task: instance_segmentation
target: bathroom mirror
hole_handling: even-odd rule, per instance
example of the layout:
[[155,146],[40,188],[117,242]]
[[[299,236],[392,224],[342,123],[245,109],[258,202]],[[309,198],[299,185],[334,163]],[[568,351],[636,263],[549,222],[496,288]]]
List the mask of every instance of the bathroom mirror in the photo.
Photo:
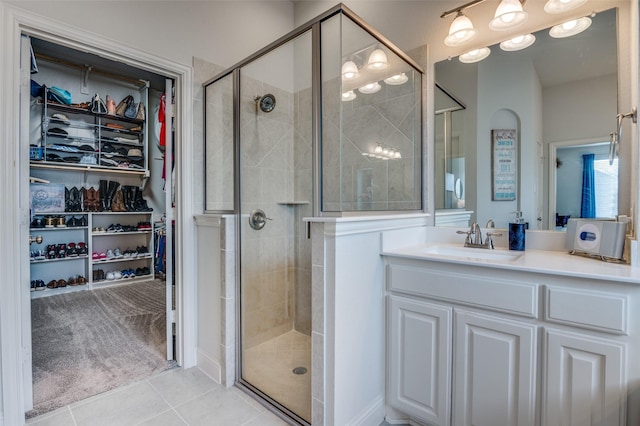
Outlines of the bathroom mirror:
[[[492,217],[498,227],[506,227],[512,211],[521,210],[531,229],[556,229],[554,203],[549,202],[550,165],[548,160],[550,144],[577,140],[608,139],[615,126],[619,102],[616,8],[597,13],[592,19],[592,25],[585,31],[572,37],[559,39],[550,37],[548,28],[534,33],[536,42],[522,51],[503,52],[498,45],[490,46],[491,55],[478,63],[462,63],[456,58],[435,63],[435,144],[436,225],[463,225],[466,221],[483,223]],[[517,130],[519,170],[516,201],[491,201],[491,129],[512,128]],[[440,123],[443,108],[438,105],[441,88],[462,106],[456,113],[461,115],[448,135]],[[629,186],[623,182],[629,179],[628,164],[620,174],[620,202],[628,198]],[[458,212],[464,223],[438,220],[439,213],[443,219]],[[443,137],[453,138],[454,149],[439,147]],[[464,170],[452,176],[452,163],[464,163]],[[458,181],[465,194],[457,197]],[[622,155],[619,161],[621,170],[625,167]]]

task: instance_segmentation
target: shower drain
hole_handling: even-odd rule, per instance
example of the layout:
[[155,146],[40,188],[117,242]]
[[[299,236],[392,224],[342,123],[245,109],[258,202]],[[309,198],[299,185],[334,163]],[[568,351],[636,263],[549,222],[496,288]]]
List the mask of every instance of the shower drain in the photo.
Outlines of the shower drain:
[[303,367],[297,367],[293,369],[293,373],[297,375],[302,375],[307,373],[307,368]]

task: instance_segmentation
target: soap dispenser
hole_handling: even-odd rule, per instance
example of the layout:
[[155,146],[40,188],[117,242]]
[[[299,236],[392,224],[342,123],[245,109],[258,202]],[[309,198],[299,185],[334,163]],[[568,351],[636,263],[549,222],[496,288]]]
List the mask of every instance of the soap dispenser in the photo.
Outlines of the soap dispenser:
[[524,222],[521,211],[514,211],[515,216],[514,221],[509,223],[509,250],[525,251],[525,232],[528,227],[528,223]]

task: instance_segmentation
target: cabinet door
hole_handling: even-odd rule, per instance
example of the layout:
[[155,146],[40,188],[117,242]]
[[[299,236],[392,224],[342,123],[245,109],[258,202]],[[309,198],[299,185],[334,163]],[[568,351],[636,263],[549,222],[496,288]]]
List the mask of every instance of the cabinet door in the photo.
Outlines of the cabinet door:
[[505,319],[455,310],[454,368],[453,425],[494,426],[499,425],[504,426],[511,425],[518,426],[535,425],[536,325],[506,320]]
[[586,426],[591,425],[612,426],[625,424],[625,411],[626,391],[624,383],[624,346],[615,342],[584,335],[551,330],[546,330],[546,362],[543,416],[543,425],[556,426]]
[[390,318],[389,325],[389,401],[391,406],[407,414],[436,425],[448,425],[450,416],[451,335],[451,308],[389,295],[388,313]]

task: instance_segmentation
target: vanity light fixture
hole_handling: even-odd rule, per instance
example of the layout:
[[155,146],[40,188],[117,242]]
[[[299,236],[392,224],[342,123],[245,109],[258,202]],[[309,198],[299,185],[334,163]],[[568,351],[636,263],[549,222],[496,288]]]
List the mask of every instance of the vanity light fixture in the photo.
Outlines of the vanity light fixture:
[[461,55],[459,57],[460,62],[467,63],[473,63],[478,62],[484,59],[490,55],[491,51],[488,47],[482,47],[484,48],[475,49]]
[[408,79],[407,75],[405,73],[401,73],[392,76],[388,78],[384,79],[384,82],[389,85],[400,85],[405,83],[409,80]]
[[489,24],[490,29],[497,31],[508,30],[520,25],[526,20],[528,15],[523,9],[521,2],[518,0],[502,0],[496,10],[494,17]]
[[341,97],[342,99],[342,101],[351,101],[355,99],[356,99],[357,96],[353,90],[350,90],[346,92],[343,92]]
[[592,22],[589,17],[583,17],[574,19],[555,26],[550,29],[549,35],[554,38],[563,38],[573,36],[578,34],[589,28]]
[[576,8],[586,3],[589,0],[548,0],[544,7],[544,12],[551,14],[557,14],[565,12]]
[[341,70],[343,80],[352,80],[358,77],[359,73],[358,71],[358,67],[356,65],[353,61],[347,61],[343,64],[342,68],[342,72]]
[[376,49],[370,54],[367,65],[367,68],[371,70],[381,70],[387,68],[388,64],[387,57],[385,53],[382,49]]
[[[462,10],[458,10],[456,17],[450,26],[448,35],[444,41],[445,45],[452,47],[459,46],[471,40],[477,34],[470,19],[463,14]],[[442,17],[446,16],[446,12],[441,16]]]
[[521,35],[508,40],[506,40],[500,43],[500,48],[504,51],[515,51],[524,49],[532,45],[535,41],[535,36],[532,34],[524,34],[526,35]]
[[376,93],[381,90],[381,85],[377,82],[373,82],[375,83],[370,83],[360,88],[357,90],[364,94],[371,94]]

